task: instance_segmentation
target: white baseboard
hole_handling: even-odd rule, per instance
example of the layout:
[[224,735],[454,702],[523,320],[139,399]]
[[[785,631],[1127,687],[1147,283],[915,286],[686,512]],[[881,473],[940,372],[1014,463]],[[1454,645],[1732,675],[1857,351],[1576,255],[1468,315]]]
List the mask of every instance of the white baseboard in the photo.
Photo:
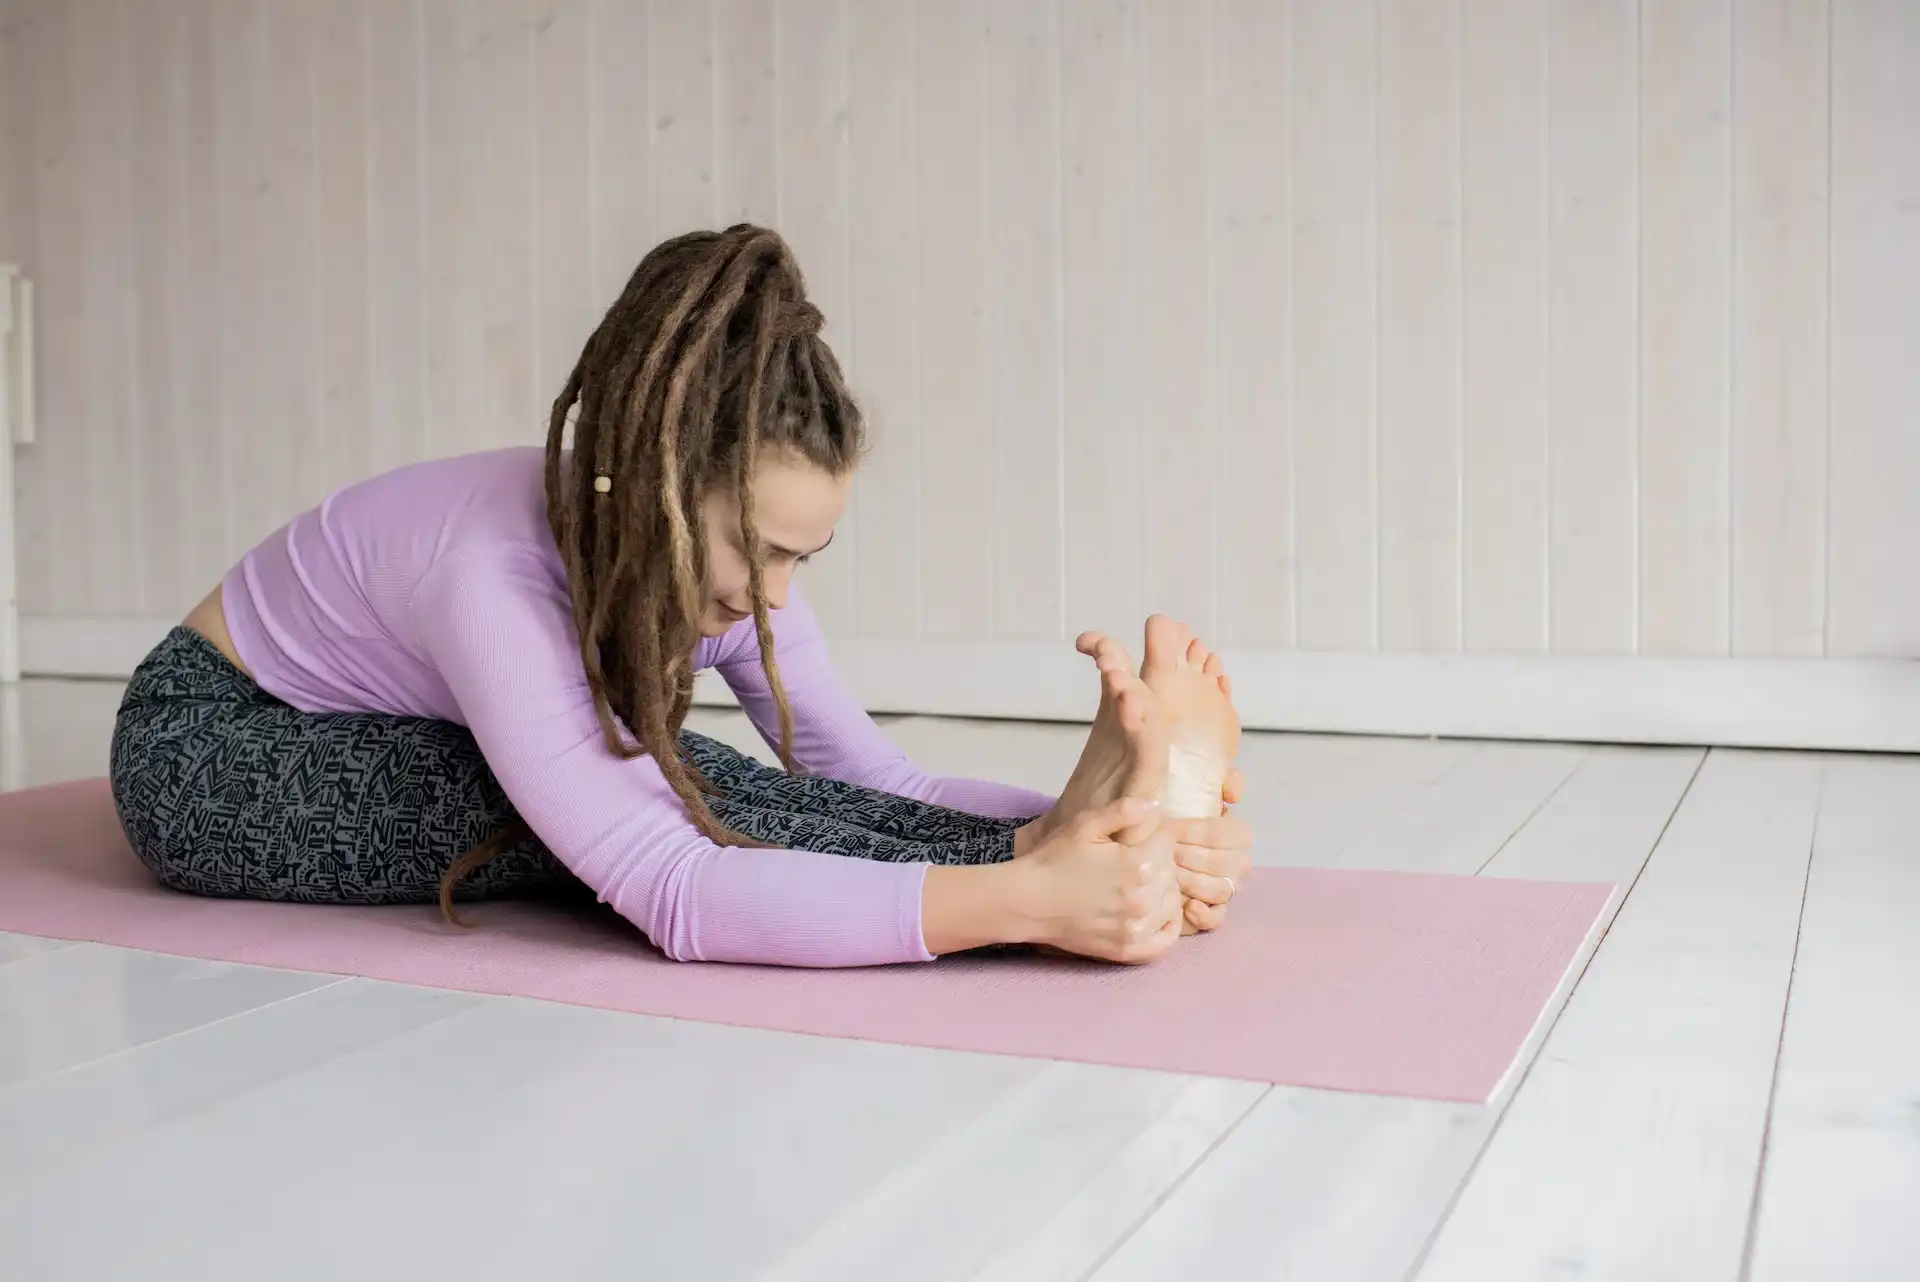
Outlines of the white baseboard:
[[19,627],[22,673],[28,677],[91,678],[124,679],[179,620],[129,616],[43,615],[22,614]]
[[[1421,736],[1904,752],[1920,752],[1920,662],[1903,660],[1687,659],[1545,655],[1335,654],[1245,650],[1226,654],[1243,722],[1250,729]],[[856,698],[872,712],[1082,722],[1090,719],[1097,695],[1089,663],[1064,644],[850,640],[834,644],[835,666]],[[30,675],[124,679],[175,621],[133,618],[26,615],[21,621],[22,668]],[[721,707],[734,702],[723,684],[708,673],[697,690],[700,704]]]

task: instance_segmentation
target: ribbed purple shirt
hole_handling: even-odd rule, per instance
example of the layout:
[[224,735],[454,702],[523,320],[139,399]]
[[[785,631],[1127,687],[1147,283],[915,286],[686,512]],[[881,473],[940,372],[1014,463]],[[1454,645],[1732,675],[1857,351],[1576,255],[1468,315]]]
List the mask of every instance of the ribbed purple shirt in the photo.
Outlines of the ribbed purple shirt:
[[[820,967],[931,961],[922,933],[921,895],[926,865],[885,863],[820,853],[718,846],[696,830],[650,756],[624,760],[607,751],[581,661],[563,569],[546,520],[541,449],[514,448],[414,464],[343,488],[257,545],[227,574],[222,592],[226,621],[239,654],[262,688],[299,709],[432,717],[468,726],[512,804],[560,861],[671,958]],[[794,716],[795,763],[808,772],[983,815],[1025,819],[1046,812],[1054,799],[1013,786],[927,775],[894,746],[837,681],[817,622],[797,584],[773,619],[777,661]],[[750,620],[696,648],[695,669],[718,669],[763,737],[777,743],[777,718]]]

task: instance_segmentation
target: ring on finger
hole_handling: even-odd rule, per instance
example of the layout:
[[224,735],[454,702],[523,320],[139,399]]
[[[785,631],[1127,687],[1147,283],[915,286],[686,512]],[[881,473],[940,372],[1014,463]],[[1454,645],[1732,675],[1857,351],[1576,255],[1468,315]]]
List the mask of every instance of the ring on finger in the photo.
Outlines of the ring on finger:
[[1233,878],[1229,877],[1222,878],[1226,883],[1229,890],[1229,900],[1237,894],[1237,886]]

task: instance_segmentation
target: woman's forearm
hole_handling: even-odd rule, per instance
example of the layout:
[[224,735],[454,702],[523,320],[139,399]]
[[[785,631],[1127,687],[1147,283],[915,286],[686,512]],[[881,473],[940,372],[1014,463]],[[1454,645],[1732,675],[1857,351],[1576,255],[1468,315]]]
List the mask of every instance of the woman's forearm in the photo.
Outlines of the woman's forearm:
[[1031,911],[1028,868],[1016,862],[991,865],[930,866],[926,871],[922,892],[922,933],[927,951],[937,956],[992,945],[1037,942],[1037,915]]

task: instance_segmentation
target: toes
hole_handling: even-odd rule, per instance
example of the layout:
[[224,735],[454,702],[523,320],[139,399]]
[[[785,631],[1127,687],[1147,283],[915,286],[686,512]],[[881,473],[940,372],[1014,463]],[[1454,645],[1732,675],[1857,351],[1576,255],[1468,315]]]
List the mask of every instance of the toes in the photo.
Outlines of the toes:
[[1089,632],[1081,635],[1076,642],[1076,649],[1081,653],[1093,658],[1098,669],[1103,672],[1118,671],[1131,672],[1133,668],[1131,656],[1117,640],[1103,633]]
[[1198,641],[1191,629],[1185,624],[1176,620],[1174,624],[1175,632],[1175,643],[1182,662],[1193,663],[1192,652]]
[[1148,667],[1164,669],[1178,666],[1183,662],[1192,637],[1190,631],[1167,615],[1155,614],[1148,618],[1145,629],[1145,662]]

